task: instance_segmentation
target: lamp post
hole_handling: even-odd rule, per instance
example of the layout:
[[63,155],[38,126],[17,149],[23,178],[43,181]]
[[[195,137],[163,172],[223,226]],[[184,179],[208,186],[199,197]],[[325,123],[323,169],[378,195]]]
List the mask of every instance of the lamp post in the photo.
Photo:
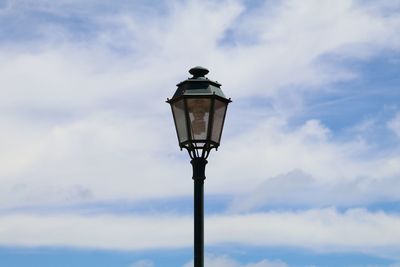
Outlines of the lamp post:
[[212,81],[204,76],[210,71],[202,67],[195,67],[189,70],[193,77],[179,83],[176,91],[172,98],[167,101],[171,106],[180,148],[184,148],[188,151],[193,169],[194,191],[194,267],[204,267],[204,190],[205,168],[210,151],[214,148],[217,149],[220,143],[227,107],[231,100],[226,98],[222,91],[218,82]]

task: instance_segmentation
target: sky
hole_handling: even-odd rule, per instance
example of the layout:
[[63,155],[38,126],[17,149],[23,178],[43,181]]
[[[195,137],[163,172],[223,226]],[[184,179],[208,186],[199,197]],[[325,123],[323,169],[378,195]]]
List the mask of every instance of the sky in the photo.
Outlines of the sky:
[[0,0],[0,266],[81,267],[185,267],[192,266],[193,220],[193,185],[189,155],[179,149],[170,108],[165,102],[176,91],[176,84],[190,77],[188,70],[196,65],[210,69],[208,77],[221,83],[225,95],[234,101],[229,106],[220,148],[211,152],[206,172],[205,191],[205,247],[207,267],[365,266],[374,267],[400,267],[400,0],[395,0],[202,0],[85,0]]

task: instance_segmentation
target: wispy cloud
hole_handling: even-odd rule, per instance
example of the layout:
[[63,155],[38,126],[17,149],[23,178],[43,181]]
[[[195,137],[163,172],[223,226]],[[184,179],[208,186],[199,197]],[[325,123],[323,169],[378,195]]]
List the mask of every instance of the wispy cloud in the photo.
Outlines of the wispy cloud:
[[[216,215],[207,218],[207,229],[205,238],[207,246],[229,243],[262,246],[293,246],[328,252],[339,251],[367,252],[378,255],[387,253],[387,257],[398,257],[400,234],[398,227],[400,220],[399,216],[382,212],[370,212],[360,209],[351,209],[341,213],[333,209],[315,209],[306,211],[290,212],[278,212],[258,213],[243,215]],[[136,250],[160,248],[179,248],[191,246],[192,242],[192,221],[190,217],[176,216],[172,214],[144,216],[128,216],[102,215],[90,216],[67,214],[51,215],[17,214],[1,215],[0,227],[2,231],[0,238],[0,243],[6,245],[39,246],[60,246],[117,250]]]
[[[259,262],[255,263],[242,264],[227,256],[212,256],[208,255],[205,259],[205,263],[207,266],[214,267],[221,267],[219,266],[228,267],[285,267],[289,266],[285,263],[281,261],[277,260],[275,261],[263,260]],[[188,267],[193,266],[193,262],[190,262],[186,264],[182,267]]]
[[400,136],[400,112],[398,112],[393,119],[389,121],[387,125],[389,129],[393,131],[399,138]]
[[129,267],[152,267],[155,265],[151,262],[153,261],[145,260],[141,260],[137,262],[136,262],[132,265]]

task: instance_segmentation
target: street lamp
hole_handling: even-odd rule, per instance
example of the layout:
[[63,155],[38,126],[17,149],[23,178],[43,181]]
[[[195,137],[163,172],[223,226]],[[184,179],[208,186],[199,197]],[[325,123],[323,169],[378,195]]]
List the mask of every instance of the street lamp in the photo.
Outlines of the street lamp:
[[180,148],[185,148],[188,152],[190,156],[193,169],[194,191],[194,267],[204,267],[204,190],[205,168],[210,151],[214,148],[217,149],[220,143],[227,107],[231,100],[226,98],[222,91],[218,82],[212,81],[204,76],[210,71],[202,67],[194,67],[188,71],[193,77],[179,83],[176,91],[172,98],[167,101],[171,106]]

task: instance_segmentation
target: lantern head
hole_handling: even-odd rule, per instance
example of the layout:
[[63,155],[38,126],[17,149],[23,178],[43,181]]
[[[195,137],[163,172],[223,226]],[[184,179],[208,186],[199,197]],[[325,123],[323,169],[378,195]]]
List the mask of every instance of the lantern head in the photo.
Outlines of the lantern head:
[[210,71],[202,67],[194,67],[188,71],[194,76],[176,85],[177,89],[172,99],[166,100],[171,106],[180,148],[187,149],[192,159],[197,158],[207,158],[211,149],[217,149],[220,143],[224,123],[227,107],[231,100],[226,98],[222,91],[218,82],[212,81],[204,76]]

